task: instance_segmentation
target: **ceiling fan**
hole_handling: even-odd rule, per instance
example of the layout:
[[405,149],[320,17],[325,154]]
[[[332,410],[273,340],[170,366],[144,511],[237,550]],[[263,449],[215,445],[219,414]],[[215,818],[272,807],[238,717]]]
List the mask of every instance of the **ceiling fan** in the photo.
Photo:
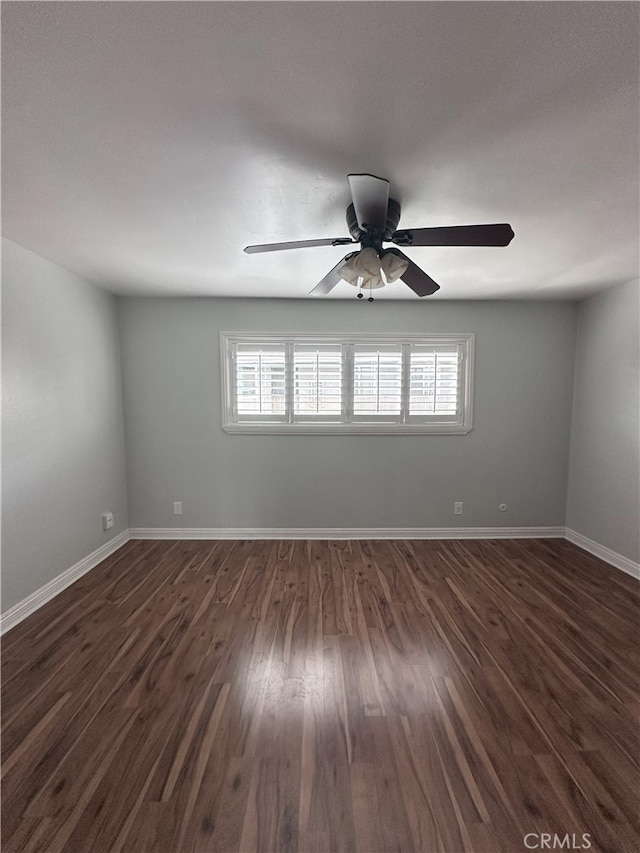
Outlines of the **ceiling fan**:
[[[334,246],[360,243],[362,249],[348,254],[331,269],[309,294],[314,296],[327,295],[342,279],[359,288],[358,297],[362,298],[364,289],[373,290],[400,279],[420,297],[431,295],[440,289],[437,283],[397,248],[383,248],[383,242],[391,242],[401,247],[421,246],[507,246],[515,235],[511,226],[505,223],[396,230],[400,218],[401,208],[399,203],[389,197],[389,181],[369,174],[349,174],[348,178],[353,202],[347,207],[346,218],[351,237],[330,238],[247,246],[244,250],[248,254],[321,246]],[[369,301],[374,301],[370,292]]]

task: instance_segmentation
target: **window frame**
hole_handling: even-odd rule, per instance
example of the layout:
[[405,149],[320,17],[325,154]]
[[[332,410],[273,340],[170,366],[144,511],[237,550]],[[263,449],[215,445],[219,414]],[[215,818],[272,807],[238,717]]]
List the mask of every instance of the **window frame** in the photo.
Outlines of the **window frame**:
[[[417,434],[460,435],[467,434],[473,427],[473,399],[475,348],[475,333],[388,334],[369,334],[362,333],[338,335],[314,334],[220,332],[222,430],[232,434]],[[292,360],[293,346],[295,344],[339,345],[342,349],[343,374],[342,378],[343,398],[339,420],[328,420],[325,415],[298,415],[299,420],[293,420],[293,379]],[[285,415],[268,419],[262,415],[246,415],[239,422],[237,412],[235,357],[236,344],[285,345]],[[356,345],[381,346],[398,345],[402,346],[401,420],[389,415],[353,416],[353,352]],[[458,350],[459,407],[456,415],[409,415],[409,356],[411,345],[432,346],[456,346]]]

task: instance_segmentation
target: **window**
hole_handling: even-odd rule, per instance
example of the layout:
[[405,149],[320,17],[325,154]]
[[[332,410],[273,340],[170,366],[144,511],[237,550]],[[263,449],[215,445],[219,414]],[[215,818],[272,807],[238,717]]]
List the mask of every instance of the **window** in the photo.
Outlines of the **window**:
[[293,336],[270,334],[261,335],[221,333],[223,428],[229,432],[358,433],[467,433],[472,425],[472,380],[474,335],[461,335],[357,336],[299,335]]

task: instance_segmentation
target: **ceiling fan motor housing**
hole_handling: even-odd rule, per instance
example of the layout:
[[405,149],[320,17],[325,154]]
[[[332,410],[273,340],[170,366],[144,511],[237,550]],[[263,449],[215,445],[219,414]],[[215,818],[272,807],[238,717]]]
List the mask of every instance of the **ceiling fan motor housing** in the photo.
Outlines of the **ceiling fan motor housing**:
[[[384,240],[389,241],[396,230],[400,218],[401,208],[398,202],[390,198],[388,202],[386,221],[383,234],[372,232],[368,233],[359,228],[353,203],[348,206],[346,216],[347,225],[350,233],[353,239],[359,242],[364,242],[368,245],[373,245],[374,248]],[[374,238],[371,242],[367,242],[367,237]]]

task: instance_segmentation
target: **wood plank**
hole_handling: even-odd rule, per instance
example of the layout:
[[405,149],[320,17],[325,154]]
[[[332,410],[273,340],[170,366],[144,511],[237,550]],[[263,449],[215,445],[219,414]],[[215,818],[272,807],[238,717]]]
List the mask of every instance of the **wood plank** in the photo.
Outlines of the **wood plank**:
[[640,847],[638,792],[640,785],[638,628],[640,604],[637,582],[562,540],[246,541],[130,542],[6,635],[3,641],[3,785],[2,840],[7,853],[86,853],[174,853],[297,851],[308,853],[510,853],[524,849],[524,832],[590,835],[593,853],[630,853]]

